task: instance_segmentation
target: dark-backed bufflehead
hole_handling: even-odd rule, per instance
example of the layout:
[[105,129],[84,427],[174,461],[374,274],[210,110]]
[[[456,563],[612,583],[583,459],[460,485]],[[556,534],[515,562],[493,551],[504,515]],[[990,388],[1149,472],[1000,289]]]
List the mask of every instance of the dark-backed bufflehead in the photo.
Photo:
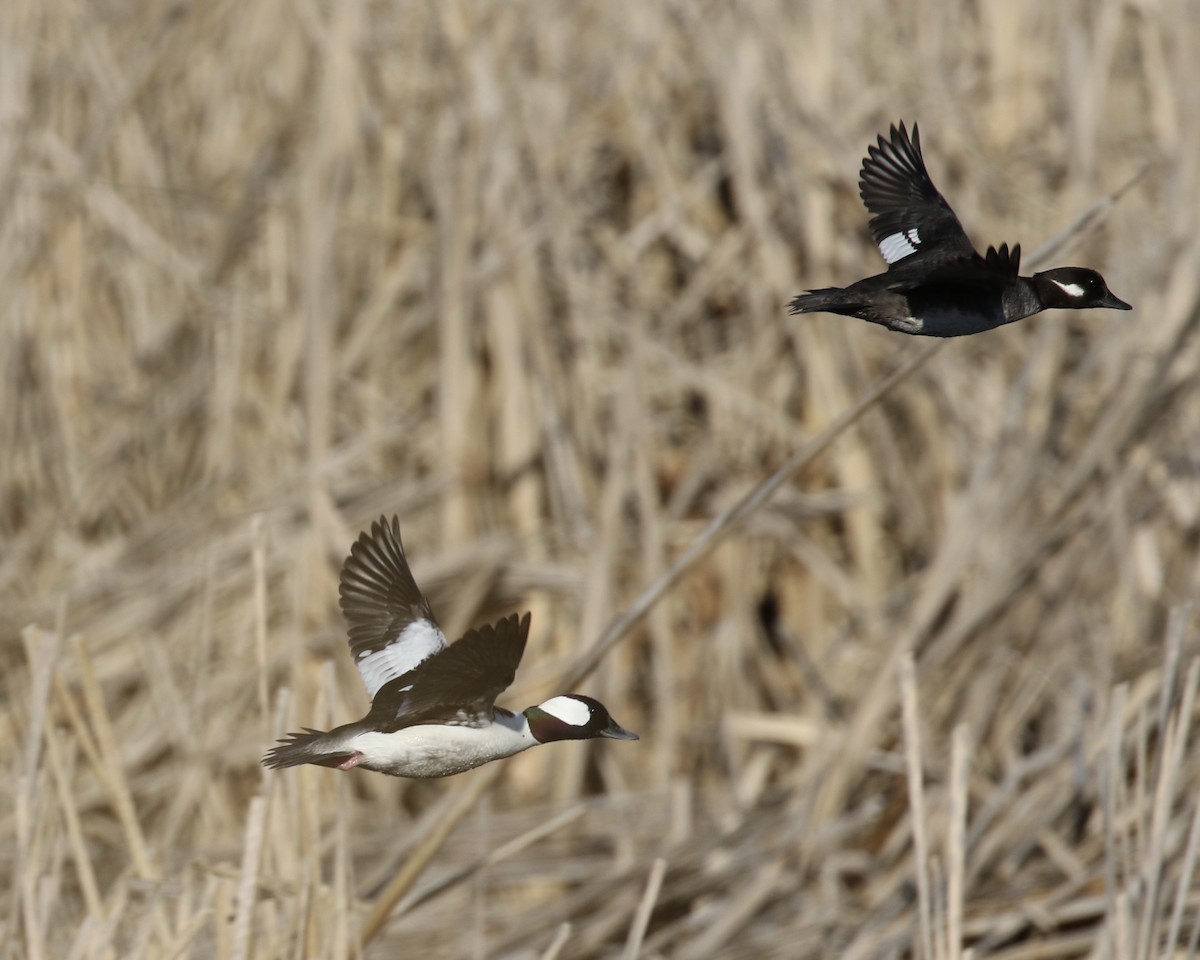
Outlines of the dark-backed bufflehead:
[[470,631],[450,646],[413,579],[403,550],[397,517],[389,523],[383,517],[356,540],[340,574],[340,604],[349,625],[350,652],[373,701],[367,717],[325,732],[311,730],[289,734],[262,759],[265,766],[276,768],[309,763],[345,770],[359,767],[401,777],[432,778],[453,775],[547,742],[598,738],[635,740],[639,737],[616,723],[602,704],[587,696],[560,695],[516,714],[494,705],[495,698],[512,683],[526,643],[531,616],[510,615],[494,625]]
[[977,333],[1025,318],[1049,308],[1084,309],[1098,307],[1128,310],[1133,308],[1110,292],[1100,273],[1083,267],[1059,267],[1022,278],[1019,274],[1020,245],[990,247],[982,257],[976,252],[953,211],[931,181],[922,158],[918,128],[914,123],[911,140],[903,122],[890,128],[890,140],[878,136],[878,145],[869,147],[860,172],[860,195],[871,217],[870,231],[889,267],[886,273],[866,278],[844,288],[821,288],[793,298],[789,313],[827,312],[857,317],[908,334],[947,337]]

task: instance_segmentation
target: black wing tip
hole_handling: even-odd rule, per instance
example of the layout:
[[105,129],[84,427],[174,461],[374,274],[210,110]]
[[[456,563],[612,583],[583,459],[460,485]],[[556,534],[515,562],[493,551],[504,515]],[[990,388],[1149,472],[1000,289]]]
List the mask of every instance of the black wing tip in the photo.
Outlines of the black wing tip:
[[516,668],[524,654],[531,622],[531,612],[528,611],[518,617],[515,613],[506,618],[507,622],[513,625],[516,635],[519,654],[505,685],[505,689],[515,680]]
[[382,514],[379,519],[372,522],[369,530],[362,530],[352,544],[342,570],[350,567],[351,561],[362,558],[364,554],[369,555],[381,549],[386,549],[393,544],[400,549],[401,556],[403,554],[398,517],[394,514],[390,522]]
[[524,642],[527,638],[531,623],[531,611],[523,614],[513,613],[490,624],[486,624],[476,628],[472,632],[492,638],[503,630],[513,630]]
[[880,213],[884,208],[911,201],[911,193],[914,189],[926,199],[932,199],[936,192],[927,172],[921,150],[918,124],[913,123],[911,136],[904,120],[890,125],[888,135],[877,134],[876,144],[869,144],[859,172],[859,195],[870,213]]
[[379,519],[372,522],[370,530],[361,532],[352,548],[352,554],[355,548],[365,549],[374,544],[388,544],[393,543],[403,551],[399,521],[398,515],[393,514],[390,521],[385,515],[381,515]]
[[920,142],[919,125],[914,122],[910,133],[904,120],[902,119],[897,122],[890,124],[887,136],[881,133],[877,135],[877,144],[868,146],[868,157],[864,159],[864,164],[881,155],[886,156],[894,154],[913,154],[918,158],[922,157]]
[[472,636],[474,641],[481,641],[489,646],[507,634],[514,642],[513,647],[515,654],[511,666],[511,674],[504,683],[502,689],[510,685],[514,678],[516,668],[524,654],[531,622],[531,611],[523,614],[513,613],[494,622],[468,631],[458,643]]
[[343,565],[339,579],[339,595],[343,600],[347,600],[347,594],[355,591],[357,587],[353,581],[362,570],[374,567],[395,568],[402,573],[407,573],[407,557],[403,546],[398,515],[393,515],[390,521],[382,514],[379,519],[372,522],[370,529],[362,531],[352,545]]
[[1008,243],[1002,243],[999,247],[989,246],[985,254],[985,261],[989,267],[1014,275],[1018,274],[1021,254],[1020,243],[1014,244],[1010,249]]
[[920,152],[920,144],[919,125],[915,122],[913,122],[911,136],[906,129],[905,122],[902,118],[898,123],[898,130],[896,125],[892,125],[891,130],[893,142],[899,137],[901,142],[906,142],[919,156]]
[[[908,149],[914,152],[919,156],[921,152],[920,146],[919,126],[915,121],[912,126],[911,136],[906,126],[905,120],[901,119],[896,123],[890,124],[889,131],[889,142],[892,147],[898,149]],[[880,144],[884,144],[882,135],[879,136]]]
[[523,614],[519,615],[515,613],[501,621],[510,624],[519,638],[523,649],[527,641],[531,623],[531,612],[528,611]]

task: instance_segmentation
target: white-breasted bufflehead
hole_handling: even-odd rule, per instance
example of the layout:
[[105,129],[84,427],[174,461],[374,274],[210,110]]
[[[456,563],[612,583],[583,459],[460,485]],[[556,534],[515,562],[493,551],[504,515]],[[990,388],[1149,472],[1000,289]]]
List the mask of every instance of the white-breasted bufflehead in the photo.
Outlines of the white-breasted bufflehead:
[[398,518],[380,518],[353,546],[340,574],[340,605],[348,623],[350,651],[373,702],[366,718],[325,732],[310,730],[289,734],[261,760],[265,766],[278,768],[310,763],[345,770],[359,767],[401,777],[432,778],[454,775],[546,742],[599,738],[637,740],[637,735],[619,726],[600,702],[581,695],[559,695],[517,714],[494,705],[495,698],[512,683],[526,643],[531,615],[505,617],[494,625],[472,630],[450,646],[411,575],[402,546]]
[[890,128],[890,140],[878,137],[878,146],[870,146],[860,172],[860,195],[872,218],[868,227],[889,267],[886,273],[863,279],[845,288],[822,288],[794,297],[789,306],[789,313],[827,312],[857,317],[908,334],[947,337],[978,333],[1054,308],[1081,309],[1098,307],[1126,310],[1133,308],[1110,292],[1100,273],[1083,267],[1060,267],[1025,277],[1019,276],[1020,246],[989,247],[983,258],[976,252],[952,209],[932,183],[922,159],[918,127],[914,123],[911,140],[903,122]]

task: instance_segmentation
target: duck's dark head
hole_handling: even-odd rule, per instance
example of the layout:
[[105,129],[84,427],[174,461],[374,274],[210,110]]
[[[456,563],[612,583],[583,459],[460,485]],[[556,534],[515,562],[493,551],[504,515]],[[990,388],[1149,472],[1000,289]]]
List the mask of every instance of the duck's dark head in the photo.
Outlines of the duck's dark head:
[[1131,305],[1116,297],[1108,288],[1102,276],[1094,270],[1078,267],[1062,267],[1035,274],[1032,278],[1043,306],[1047,308],[1073,309],[1104,308],[1131,310]]
[[623,740],[638,740],[638,735],[621,727],[610,715],[607,709],[595,699],[580,695],[560,695],[552,698],[538,705],[527,708],[524,712],[532,735],[541,743],[563,740],[581,740],[601,737]]

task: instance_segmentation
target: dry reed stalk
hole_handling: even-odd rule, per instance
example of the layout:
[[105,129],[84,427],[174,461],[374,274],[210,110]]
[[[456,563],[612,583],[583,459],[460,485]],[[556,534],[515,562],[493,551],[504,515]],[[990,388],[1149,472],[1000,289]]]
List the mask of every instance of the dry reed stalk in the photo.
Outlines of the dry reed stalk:
[[158,869],[151,860],[148,849],[132,798],[132,791],[118,751],[117,741],[92,664],[82,640],[77,636],[68,639],[81,677],[84,697],[90,717],[90,728],[94,735],[97,748],[95,773],[105,785],[119,818],[135,870],[142,878],[150,880],[158,876]]
[[56,792],[69,839],[75,869],[87,908],[88,916],[98,918],[103,916],[103,907],[92,861],[81,827],[81,819],[73,798],[70,794],[69,773],[66,760],[61,756],[62,747],[56,734],[48,733],[46,737],[46,751],[55,783]]
[[493,849],[473,863],[463,866],[444,879],[419,892],[410,891],[405,899],[399,900],[393,910],[394,915],[402,914],[437,896],[442,892],[474,876],[486,868],[495,865],[535,844],[573,822],[586,812],[582,805],[569,809],[532,829]]
[[641,955],[642,943],[661,888],[667,865],[666,859],[657,858],[653,861],[645,889],[627,939],[624,954],[625,960],[637,960]]
[[471,811],[478,800],[490,787],[502,768],[494,765],[484,769],[456,791],[453,800],[410,857],[376,900],[355,937],[360,949],[376,937],[394,907],[408,892],[458,823]]
[[732,525],[766,501],[778,488],[823,451],[898,384],[904,381],[934,355],[942,344],[937,343],[927,347],[880,381],[833,421],[826,429],[796,452],[778,469],[730,507],[713,518],[703,531],[660,577],[644,590],[629,608],[610,622],[603,633],[591,645],[564,676],[563,685],[573,687],[591,674],[606,653],[627,634],[666,593],[682,575],[707,553]]
[[906,652],[899,660],[898,680],[900,684],[909,802],[912,819],[911,827],[915,859],[916,882],[919,904],[919,920],[923,955],[931,960],[936,956],[933,946],[932,887],[928,874],[929,852],[926,828],[926,808],[924,800],[924,779],[915,668],[911,654]]
[[544,952],[540,955],[542,960],[556,960],[569,939],[571,932],[571,924],[563,922],[557,930],[553,939]]
[[962,937],[965,886],[966,838],[969,800],[970,751],[969,732],[965,726],[959,725],[953,730],[952,743],[949,810],[945,848],[948,868],[946,896],[948,917],[946,933],[950,960],[964,960]]
[[251,939],[251,924],[257,886],[267,800],[260,795],[251,799],[247,815],[246,830],[240,881],[237,892],[236,911],[233,923],[231,960],[245,960],[249,955]]
[[266,546],[264,538],[262,518],[260,514],[251,520],[252,566],[254,581],[254,627],[256,663],[259,680],[258,693],[262,730],[269,731],[270,707],[270,697],[267,679],[267,648],[268,618],[266,600]]

